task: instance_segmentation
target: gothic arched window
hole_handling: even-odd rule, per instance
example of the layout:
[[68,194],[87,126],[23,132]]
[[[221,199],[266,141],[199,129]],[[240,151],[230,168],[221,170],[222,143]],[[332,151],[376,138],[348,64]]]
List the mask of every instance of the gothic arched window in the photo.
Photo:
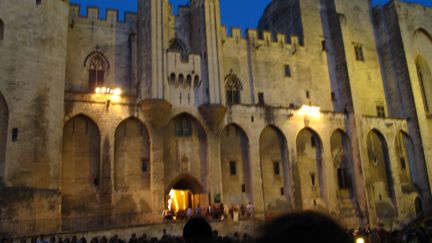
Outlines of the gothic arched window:
[[96,88],[104,85],[105,79],[106,76],[110,66],[109,63],[103,53],[100,51],[99,47],[96,47],[95,51],[94,51],[89,55],[87,57],[85,61],[85,66],[89,67],[88,68],[89,74],[88,87],[90,92],[94,91]]
[[426,111],[427,115],[431,115],[432,113],[432,74],[426,61],[426,60],[421,57],[418,57],[416,61],[416,65],[419,82],[423,98],[425,111]]
[[226,76],[225,80],[226,96],[226,101],[227,105],[231,105],[240,104],[241,102],[241,97],[240,92],[243,88],[242,83],[238,77],[234,74],[233,75],[232,70],[230,74]]
[[4,21],[3,23],[2,19],[0,19],[0,40],[1,42],[4,38]]

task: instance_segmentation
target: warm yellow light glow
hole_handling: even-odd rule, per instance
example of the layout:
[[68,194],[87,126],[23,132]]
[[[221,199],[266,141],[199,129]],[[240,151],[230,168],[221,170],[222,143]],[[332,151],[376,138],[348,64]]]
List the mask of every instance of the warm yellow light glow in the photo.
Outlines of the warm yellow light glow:
[[100,87],[97,87],[95,90],[95,91],[98,95],[101,91]]
[[122,90],[119,88],[117,88],[113,90],[113,94],[118,96],[122,94]]
[[111,101],[115,102],[119,102],[121,100],[120,96],[116,95],[112,95],[111,97]]
[[303,105],[300,109],[299,112],[300,115],[305,116],[311,117],[314,118],[319,118],[321,114],[320,109],[320,107],[314,106]]
[[105,94],[107,90],[106,87],[102,87],[101,89],[101,93],[104,93]]
[[362,238],[357,238],[356,241],[356,243],[365,243],[364,239]]

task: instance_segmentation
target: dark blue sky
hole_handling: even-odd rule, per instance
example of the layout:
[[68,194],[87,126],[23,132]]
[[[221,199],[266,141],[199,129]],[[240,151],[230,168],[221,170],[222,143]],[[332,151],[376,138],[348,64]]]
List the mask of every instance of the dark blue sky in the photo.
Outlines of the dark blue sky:
[[[221,5],[222,23],[228,27],[241,27],[242,29],[251,28],[255,28],[259,19],[262,14],[265,7],[271,0],[221,0]],[[87,6],[97,6],[103,9],[106,8],[112,8],[119,9],[121,13],[121,17],[124,11],[131,11],[136,12],[137,4],[137,0],[70,0],[71,3],[78,3],[82,5],[84,11]],[[432,0],[404,0],[407,2],[415,2],[432,7]],[[170,0],[174,7],[180,4],[186,4],[189,0]],[[381,4],[386,2],[389,0],[373,0],[373,4]]]

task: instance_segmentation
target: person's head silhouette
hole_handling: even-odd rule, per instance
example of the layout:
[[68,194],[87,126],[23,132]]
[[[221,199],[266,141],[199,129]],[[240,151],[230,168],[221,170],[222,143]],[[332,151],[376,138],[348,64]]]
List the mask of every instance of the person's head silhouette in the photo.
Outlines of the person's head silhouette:
[[204,218],[200,217],[194,217],[196,218],[191,218],[185,225],[183,229],[183,237],[185,241],[185,243],[210,243],[212,239],[212,229],[210,225]]
[[257,239],[256,243],[283,243],[281,242],[304,243],[328,242],[334,243],[352,243],[353,241],[351,237],[334,221],[326,216],[315,212],[305,212],[301,213],[294,213],[285,215],[277,218],[264,226],[262,232],[261,236]]

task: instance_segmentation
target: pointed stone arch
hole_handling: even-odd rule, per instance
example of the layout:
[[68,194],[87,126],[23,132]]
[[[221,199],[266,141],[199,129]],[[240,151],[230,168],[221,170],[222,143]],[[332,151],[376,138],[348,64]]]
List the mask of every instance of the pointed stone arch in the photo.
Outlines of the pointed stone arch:
[[432,75],[430,67],[427,61],[424,57],[419,55],[416,59],[415,62],[418,77],[419,85],[421,90],[424,106],[424,108],[427,114],[432,114]]
[[96,123],[86,115],[80,114],[69,120],[65,125],[63,131],[63,150],[62,173],[62,217],[65,218],[71,217],[71,218],[95,214],[100,205],[98,193],[101,180],[100,172],[101,170],[101,159],[100,152],[101,140],[100,131]]
[[195,178],[198,178],[205,189],[207,189],[208,169],[208,140],[206,131],[201,122],[189,113],[182,113],[173,117],[166,126],[163,133],[164,141],[164,161],[165,185],[168,185],[181,174],[189,174]]
[[423,28],[418,28],[415,32],[414,30],[414,34],[415,36],[421,34],[419,35],[423,35],[427,37],[431,42],[432,44],[432,37],[431,33],[430,35],[428,31]]
[[3,183],[5,176],[6,154],[7,148],[8,121],[9,123],[9,112],[7,103],[4,97],[0,91],[0,184]]
[[148,131],[144,123],[143,123],[138,119],[134,117],[130,117],[120,123],[115,132],[114,149],[114,184],[116,190],[129,190],[133,191],[142,190],[148,190],[150,187],[150,139]]
[[191,175],[186,173],[185,173],[176,177],[166,188],[165,193],[167,194],[169,193],[171,189],[180,190],[189,190],[194,194],[201,194],[205,192],[204,188],[200,182],[200,181]]
[[249,141],[247,134],[238,124],[230,123],[223,128],[220,134],[220,152],[223,195],[224,203],[233,205],[234,204],[241,204],[245,202],[252,201],[251,174],[250,162]]
[[288,154],[287,141],[284,135],[280,129],[272,125],[264,128],[260,135],[259,141],[260,159],[262,178],[264,202],[267,216],[269,216],[282,213],[288,211],[293,208],[293,206],[289,184],[289,167]]
[[373,184],[375,189],[377,200],[381,200],[384,198],[395,199],[394,185],[393,181],[391,165],[387,143],[385,138],[379,130],[373,129],[368,133],[367,138],[367,149],[369,161],[368,179],[366,180]]
[[[317,132],[316,132],[310,128],[305,128],[298,133],[296,141],[297,155],[297,165],[298,185],[300,188],[299,193],[301,193],[301,197],[303,208],[325,208],[327,201],[326,186],[323,159],[323,148],[322,141]],[[300,195],[296,195],[297,198]]]
[[341,129],[337,129],[332,135],[330,139],[331,151],[333,164],[336,171],[337,186],[339,191],[338,196],[342,198],[346,197],[353,198],[354,194],[354,166],[352,157],[350,140],[347,134]]
[[414,144],[409,134],[404,131],[400,130],[396,135],[395,140],[395,145],[397,158],[399,161],[399,174],[401,183],[414,183],[414,184],[418,183],[418,172],[416,168],[415,154],[414,149]]

